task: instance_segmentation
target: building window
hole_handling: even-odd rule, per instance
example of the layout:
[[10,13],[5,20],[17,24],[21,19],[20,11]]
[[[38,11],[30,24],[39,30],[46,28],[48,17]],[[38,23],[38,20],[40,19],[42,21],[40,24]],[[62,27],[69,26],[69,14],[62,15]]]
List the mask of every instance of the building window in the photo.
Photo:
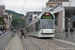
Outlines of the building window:
[[4,6],[2,6],[2,10],[4,10]]
[[1,10],[1,5],[0,7],[0,12]]

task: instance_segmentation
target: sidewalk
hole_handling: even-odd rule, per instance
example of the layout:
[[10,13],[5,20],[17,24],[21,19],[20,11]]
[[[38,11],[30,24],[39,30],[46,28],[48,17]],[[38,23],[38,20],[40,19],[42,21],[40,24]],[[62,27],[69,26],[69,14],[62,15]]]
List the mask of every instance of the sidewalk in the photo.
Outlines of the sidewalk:
[[16,34],[15,37],[12,38],[9,42],[5,49],[6,50],[24,50],[21,40]]

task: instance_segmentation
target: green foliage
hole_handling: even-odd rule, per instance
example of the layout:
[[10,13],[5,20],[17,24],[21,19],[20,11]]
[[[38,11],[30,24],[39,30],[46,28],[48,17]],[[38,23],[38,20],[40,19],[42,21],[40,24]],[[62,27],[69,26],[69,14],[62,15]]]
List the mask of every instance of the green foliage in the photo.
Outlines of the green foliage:
[[7,13],[11,13],[12,14],[12,18],[20,18],[24,16],[24,14],[20,14],[10,10],[6,10]]
[[12,26],[15,27],[20,27],[18,26],[22,27],[25,26],[25,20],[20,18],[13,18],[12,22]]
[[[4,21],[3,17],[0,17],[0,24],[5,25],[6,25],[5,21]],[[1,24],[1,22],[2,22],[2,23]]]

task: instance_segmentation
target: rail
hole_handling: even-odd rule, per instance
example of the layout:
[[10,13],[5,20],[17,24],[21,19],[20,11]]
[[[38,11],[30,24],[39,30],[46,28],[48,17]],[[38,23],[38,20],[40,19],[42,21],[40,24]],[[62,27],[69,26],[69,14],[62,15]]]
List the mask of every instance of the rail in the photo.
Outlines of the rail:
[[42,50],[42,48],[41,48],[31,40],[28,38],[26,39],[30,40],[38,49],[39,47],[39,50]]
[[24,50],[28,50],[27,49],[22,39],[21,39],[24,49]]
[[0,37],[0,50],[5,50],[5,48],[9,41],[15,34],[11,31],[7,32],[6,31],[4,35],[3,33]]

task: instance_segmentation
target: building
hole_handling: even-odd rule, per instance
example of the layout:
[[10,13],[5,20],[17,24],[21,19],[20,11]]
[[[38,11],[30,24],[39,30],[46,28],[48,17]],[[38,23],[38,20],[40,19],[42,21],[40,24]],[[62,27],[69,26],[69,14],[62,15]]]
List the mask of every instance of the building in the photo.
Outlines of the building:
[[9,30],[12,25],[11,24],[12,18],[12,14],[8,13],[5,12],[5,5],[0,5],[0,16],[2,16],[3,17],[6,24],[5,28],[6,26],[7,30],[8,28]]
[[0,13],[4,13],[5,11],[5,5],[0,5]]
[[58,32],[64,32],[62,31],[66,28],[68,28],[69,31],[71,27],[72,28],[75,28],[75,6],[73,6],[72,7],[71,2],[61,2],[63,3],[56,5],[58,6],[53,7],[53,9],[48,10],[51,11],[54,13],[55,17],[55,31]]
[[25,17],[25,20],[26,26],[29,25],[29,24],[33,19],[34,16],[38,16],[41,12],[35,11],[37,12],[28,12]]
[[12,19],[12,15],[7,13],[0,13],[0,17],[1,15],[3,17],[6,24],[5,28],[6,27],[8,29],[10,29],[11,25],[12,27],[11,23]]
[[63,2],[69,2],[69,0],[49,0],[46,5],[46,7],[54,7],[62,3]]

